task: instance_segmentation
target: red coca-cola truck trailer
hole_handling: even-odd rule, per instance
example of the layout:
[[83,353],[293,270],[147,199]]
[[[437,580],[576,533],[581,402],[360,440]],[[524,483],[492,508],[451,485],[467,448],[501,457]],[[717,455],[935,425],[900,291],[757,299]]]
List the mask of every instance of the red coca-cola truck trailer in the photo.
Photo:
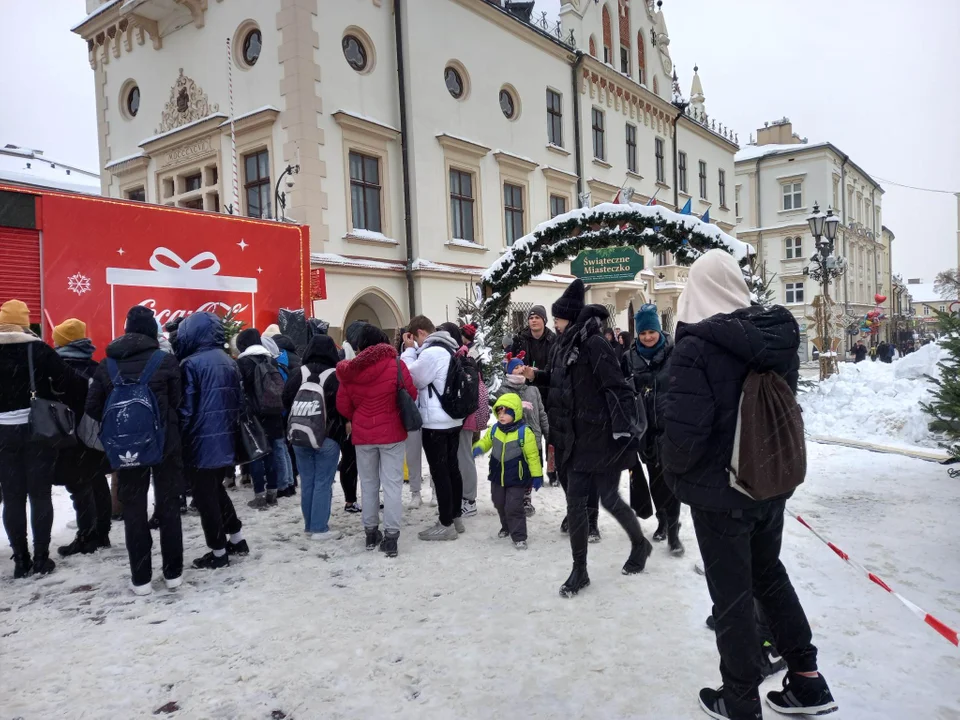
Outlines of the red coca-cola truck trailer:
[[237,319],[261,330],[277,320],[280,308],[304,308],[310,316],[309,229],[304,226],[55,191],[0,184],[0,303],[16,297],[29,305],[32,325],[39,327],[45,340],[51,340],[53,326],[72,316],[85,322],[100,357],[110,340],[123,333],[125,314],[136,303],[153,309],[161,323],[199,311],[232,312]]

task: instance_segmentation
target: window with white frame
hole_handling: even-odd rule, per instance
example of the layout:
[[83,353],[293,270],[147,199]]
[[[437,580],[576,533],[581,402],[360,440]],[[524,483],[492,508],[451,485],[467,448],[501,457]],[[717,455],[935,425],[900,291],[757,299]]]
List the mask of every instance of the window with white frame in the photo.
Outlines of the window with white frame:
[[551,219],[559,215],[567,212],[567,200],[565,196],[551,195],[550,198],[550,215]]
[[678,157],[678,183],[680,192],[687,193],[688,191],[687,174],[687,154],[684,152],[679,152]]
[[939,310],[941,313],[945,313],[946,311],[946,305],[942,304],[939,306]]
[[592,136],[594,157],[599,160],[605,160],[605,116],[603,111],[597,108],[592,108]]
[[664,140],[660,138],[655,138],[655,157],[656,179],[658,183],[665,183],[665,165],[664,161],[665,155],[664,144]]
[[560,93],[548,88],[546,93],[548,120],[548,142],[552,145],[559,147],[563,147],[562,121],[562,97]]
[[475,198],[473,190],[474,178],[472,173],[453,168],[450,169],[450,197],[452,230],[454,238],[475,242],[474,222]]
[[725,170],[719,168],[718,173],[719,202],[721,207],[726,207],[726,191]]
[[782,209],[786,211],[799,209],[803,207],[802,198],[802,182],[797,181],[782,184]]
[[350,181],[352,224],[354,229],[363,229],[375,232],[382,232],[381,209],[381,196],[380,163],[379,158],[351,151],[348,156],[350,172]]
[[784,257],[789,260],[794,259],[798,259],[803,257],[802,244],[802,237],[787,237],[785,240],[785,253]]
[[523,187],[505,182],[503,187],[504,193],[504,203],[505,233],[507,246],[512,246],[515,241],[524,235],[524,218]]
[[792,282],[790,283],[785,283],[785,302],[788,304],[800,304],[804,303],[804,282]]
[[635,125],[628,123],[626,125],[626,158],[628,172],[637,173],[637,130]]
[[699,163],[699,188],[700,198],[706,200],[708,196],[707,193],[707,163],[701,160]]
[[737,218],[741,218],[740,205],[740,200],[741,186],[737,185],[735,188],[735,215]]

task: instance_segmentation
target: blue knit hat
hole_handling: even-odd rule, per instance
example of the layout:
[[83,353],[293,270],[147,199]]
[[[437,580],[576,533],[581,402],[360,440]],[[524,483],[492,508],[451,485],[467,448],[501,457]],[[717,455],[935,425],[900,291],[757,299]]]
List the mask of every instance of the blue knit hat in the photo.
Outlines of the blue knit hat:
[[635,315],[635,334],[645,331],[650,331],[663,332],[656,304],[648,303],[643,305]]
[[521,351],[516,357],[512,356],[509,352],[506,356],[504,360],[506,374],[511,375],[514,369],[524,365],[525,352]]

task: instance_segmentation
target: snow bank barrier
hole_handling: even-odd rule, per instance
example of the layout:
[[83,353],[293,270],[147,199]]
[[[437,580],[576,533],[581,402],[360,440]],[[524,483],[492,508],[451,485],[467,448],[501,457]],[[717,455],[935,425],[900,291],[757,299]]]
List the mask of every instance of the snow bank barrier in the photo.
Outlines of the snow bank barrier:
[[849,363],[842,365],[839,372],[798,397],[804,412],[804,423],[808,435],[851,440],[887,447],[918,446],[924,448],[939,449],[939,438],[928,430],[930,419],[920,405],[931,400],[933,386],[927,377],[939,377],[940,372],[937,364],[941,359],[943,352],[939,345],[931,344],[904,358],[891,363],[865,361],[857,364]]
[[804,519],[786,508],[787,513],[814,534],[817,538],[831,549],[837,556],[863,573],[869,580],[893,595],[919,618],[943,637],[955,646],[960,647],[960,637],[957,632],[894,590],[878,576],[868,570],[833,543],[825,538]]

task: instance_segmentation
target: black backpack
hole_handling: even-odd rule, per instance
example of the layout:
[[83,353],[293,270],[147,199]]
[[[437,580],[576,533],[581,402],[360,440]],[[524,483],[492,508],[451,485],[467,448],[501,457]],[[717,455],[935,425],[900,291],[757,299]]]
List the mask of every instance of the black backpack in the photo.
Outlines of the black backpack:
[[254,371],[253,382],[254,396],[253,400],[255,412],[259,415],[282,415],[284,409],[282,399],[284,387],[283,378],[276,362],[271,358],[256,359],[256,365]]
[[441,406],[445,413],[453,419],[464,420],[478,410],[479,402],[479,371],[474,359],[459,355],[448,347],[443,346],[451,355],[444,388],[441,394],[432,383],[429,387],[432,392],[438,395]]

